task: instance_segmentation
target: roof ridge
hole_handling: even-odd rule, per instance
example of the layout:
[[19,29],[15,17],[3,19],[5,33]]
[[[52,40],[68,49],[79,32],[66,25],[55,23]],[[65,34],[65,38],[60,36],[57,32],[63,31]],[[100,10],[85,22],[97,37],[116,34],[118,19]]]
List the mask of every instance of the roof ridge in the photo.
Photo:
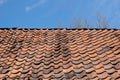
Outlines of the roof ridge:
[[120,29],[114,28],[21,28],[14,27],[10,28],[0,28],[0,30],[64,30],[62,29],[71,30],[120,30]]

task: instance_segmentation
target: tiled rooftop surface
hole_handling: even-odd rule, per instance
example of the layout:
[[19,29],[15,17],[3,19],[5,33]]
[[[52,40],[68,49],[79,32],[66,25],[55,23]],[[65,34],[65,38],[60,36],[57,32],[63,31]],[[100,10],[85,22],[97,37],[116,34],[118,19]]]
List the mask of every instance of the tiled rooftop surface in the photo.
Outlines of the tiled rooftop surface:
[[87,29],[79,29],[81,30],[73,29],[75,30],[69,29],[57,29],[53,30],[41,29],[0,29],[0,80],[120,80],[120,30],[109,29],[95,29],[91,30]]

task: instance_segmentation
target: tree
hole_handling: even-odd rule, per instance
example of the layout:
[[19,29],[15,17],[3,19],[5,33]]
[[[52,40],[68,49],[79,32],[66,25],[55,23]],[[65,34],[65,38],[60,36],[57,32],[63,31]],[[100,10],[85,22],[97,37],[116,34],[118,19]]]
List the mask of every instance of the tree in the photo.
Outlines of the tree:
[[94,24],[91,26],[88,19],[83,20],[82,18],[75,17],[71,23],[70,22],[70,27],[73,28],[100,28],[98,29],[103,28],[108,28],[108,26],[107,17],[99,12],[97,12],[97,24],[98,25]]
[[84,23],[85,28],[90,28],[89,20],[87,19],[85,19],[85,25]]
[[97,13],[97,18],[98,28],[108,28],[108,25],[106,16],[100,13]]
[[73,28],[82,28],[83,26],[82,19],[80,18],[76,18],[76,16],[70,24],[70,27]]

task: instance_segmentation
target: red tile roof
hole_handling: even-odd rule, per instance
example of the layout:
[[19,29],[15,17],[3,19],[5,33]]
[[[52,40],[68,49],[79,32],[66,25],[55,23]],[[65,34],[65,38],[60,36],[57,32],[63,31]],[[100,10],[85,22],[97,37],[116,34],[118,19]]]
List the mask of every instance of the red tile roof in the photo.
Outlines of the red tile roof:
[[0,80],[43,80],[74,80],[99,80],[97,79],[104,80],[120,80],[120,30],[109,29],[56,29],[52,30],[44,29],[0,29]]

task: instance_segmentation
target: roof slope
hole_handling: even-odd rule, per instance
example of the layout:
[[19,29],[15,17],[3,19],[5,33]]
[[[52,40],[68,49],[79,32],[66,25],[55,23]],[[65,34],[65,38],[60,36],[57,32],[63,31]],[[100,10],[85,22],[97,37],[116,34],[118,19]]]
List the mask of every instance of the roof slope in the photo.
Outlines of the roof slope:
[[34,30],[20,29],[2,29],[0,31],[0,79],[7,80],[43,80],[94,80],[120,80],[120,30],[112,30],[114,29],[109,30],[105,29],[106,30],[84,30],[86,29],[74,30],[60,29],[54,30],[32,29]]

